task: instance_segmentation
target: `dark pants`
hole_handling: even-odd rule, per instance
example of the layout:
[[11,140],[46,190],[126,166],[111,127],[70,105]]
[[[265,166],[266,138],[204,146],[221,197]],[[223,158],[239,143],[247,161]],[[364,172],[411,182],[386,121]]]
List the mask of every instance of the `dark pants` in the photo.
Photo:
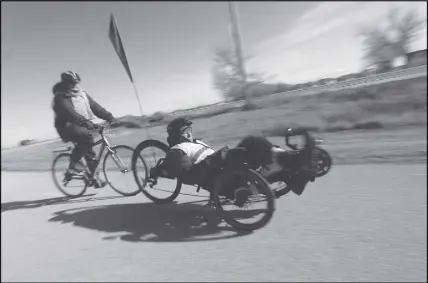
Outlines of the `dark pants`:
[[96,154],[93,150],[94,137],[91,131],[84,127],[69,123],[64,129],[60,136],[61,136],[64,141],[69,141],[77,144],[76,145],[71,153],[70,164],[70,168],[74,168],[77,162],[83,157],[84,157],[91,172],[93,172],[95,165]]

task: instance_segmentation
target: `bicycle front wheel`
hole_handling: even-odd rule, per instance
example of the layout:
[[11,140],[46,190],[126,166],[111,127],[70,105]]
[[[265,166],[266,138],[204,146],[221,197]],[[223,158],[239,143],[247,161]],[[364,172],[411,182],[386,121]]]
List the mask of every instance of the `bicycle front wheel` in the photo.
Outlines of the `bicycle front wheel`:
[[120,194],[124,196],[134,196],[141,192],[140,188],[138,186],[135,182],[131,168],[132,162],[132,157],[134,149],[132,147],[124,145],[118,145],[111,148],[112,152],[109,151],[104,157],[103,166],[103,170],[104,176],[110,187],[115,191]]

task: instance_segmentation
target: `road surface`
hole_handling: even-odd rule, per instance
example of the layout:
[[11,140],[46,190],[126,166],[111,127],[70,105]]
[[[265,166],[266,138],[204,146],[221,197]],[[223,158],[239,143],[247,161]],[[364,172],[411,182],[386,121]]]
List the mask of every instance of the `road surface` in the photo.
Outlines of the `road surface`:
[[[237,234],[223,223],[217,226],[214,212],[202,206],[204,198],[190,195],[179,195],[178,204],[166,205],[153,205],[142,195],[124,198],[107,188],[76,201],[65,202],[54,186],[49,173],[13,172],[2,172],[2,281],[188,281],[373,281],[426,281],[427,275],[427,194],[426,165],[383,165],[343,165],[334,167],[330,173],[309,186],[302,196],[288,195],[276,201],[276,211],[272,220],[265,228],[250,234]],[[203,223],[198,216],[207,217],[209,225]],[[185,189],[184,193],[195,194],[194,189]]]

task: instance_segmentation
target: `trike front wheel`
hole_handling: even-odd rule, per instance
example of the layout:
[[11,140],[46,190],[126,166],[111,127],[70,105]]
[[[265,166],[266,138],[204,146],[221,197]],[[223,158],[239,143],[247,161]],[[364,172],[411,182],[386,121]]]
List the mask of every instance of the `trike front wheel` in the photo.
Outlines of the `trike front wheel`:
[[[158,177],[154,178],[150,175],[150,169],[156,167],[161,159],[165,158],[166,155],[169,150],[168,146],[160,141],[156,140],[145,140],[138,145],[135,149],[132,158],[132,170],[134,175],[134,179],[145,196],[155,203],[163,204],[172,202],[177,198],[180,193],[182,184],[178,179],[170,179]],[[144,166],[141,161],[146,161]]]

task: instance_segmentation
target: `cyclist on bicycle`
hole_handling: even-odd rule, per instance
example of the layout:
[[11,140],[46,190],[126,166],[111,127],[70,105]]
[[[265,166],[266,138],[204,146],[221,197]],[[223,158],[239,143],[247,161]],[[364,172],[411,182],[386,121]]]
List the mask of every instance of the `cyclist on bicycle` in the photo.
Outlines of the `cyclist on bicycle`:
[[[52,106],[55,114],[55,120],[54,124],[58,134],[63,141],[77,143],[71,154],[70,164],[65,177],[70,180],[73,175],[82,173],[75,168],[76,163],[84,156],[89,169],[93,174],[96,164],[95,159],[96,155],[92,148],[94,140],[93,134],[95,130],[99,130],[99,126],[92,121],[97,117],[112,123],[115,119],[113,115],[102,107],[80,87],[81,78],[78,74],[72,71],[68,71],[61,74],[61,81],[55,84],[52,91],[54,95]],[[101,181],[97,171],[94,178],[94,188],[100,188],[106,185],[106,181]]]
[[[164,161],[159,168],[155,168],[151,173],[172,178],[180,177],[181,180],[186,183],[201,184],[209,175],[213,167],[220,160],[227,162],[245,161],[254,169],[262,166],[264,169],[261,174],[270,182],[281,181],[281,172],[284,167],[298,166],[297,162],[289,152],[275,146],[264,137],[252,136],[248,136],[241,140],[237,147],[231,149],[225,148],[217,152],[205,143],[193,137],[191,125],[193,121],[183,118],[177,118],[170,122],[167,127],[168,138],[167,139],[170,149]],[[291,186],[291,190],[298,195],[302,193],[306,185],[307,181],[295,181]]]

